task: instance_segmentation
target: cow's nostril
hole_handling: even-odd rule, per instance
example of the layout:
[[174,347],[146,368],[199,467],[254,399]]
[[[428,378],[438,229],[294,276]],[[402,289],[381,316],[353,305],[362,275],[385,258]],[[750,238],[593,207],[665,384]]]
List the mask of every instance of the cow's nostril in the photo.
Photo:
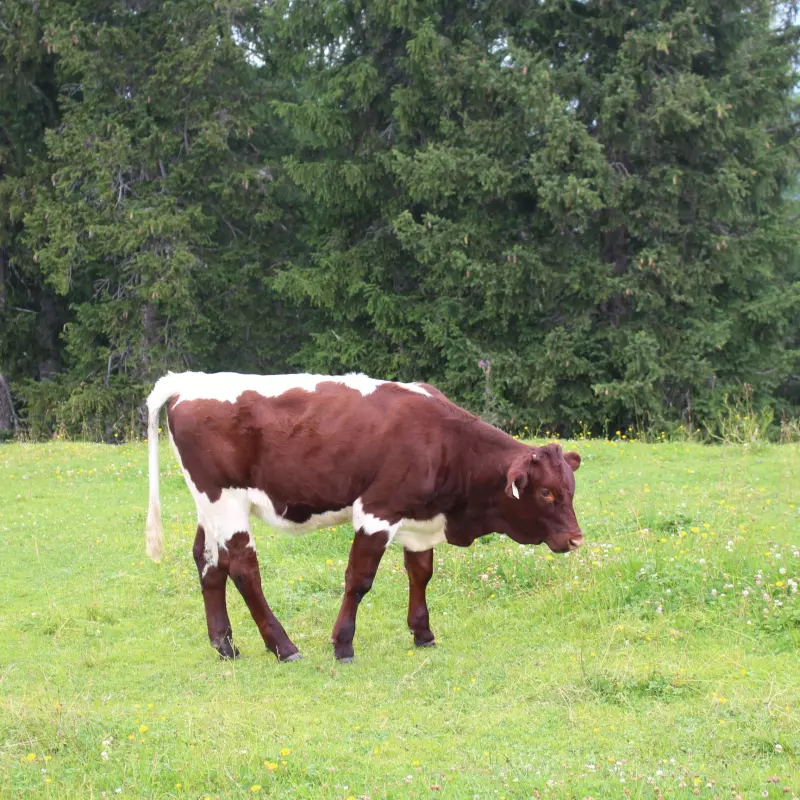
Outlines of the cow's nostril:
[[569,538],[568,542],[571,549],[577,549],[582,545],[583,541],[583,537]]

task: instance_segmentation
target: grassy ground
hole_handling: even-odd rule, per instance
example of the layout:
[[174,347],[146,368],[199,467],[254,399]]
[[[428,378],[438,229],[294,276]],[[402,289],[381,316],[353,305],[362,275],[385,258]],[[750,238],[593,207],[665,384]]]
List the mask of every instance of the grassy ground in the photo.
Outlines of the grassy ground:
[[147,797],[418,798],[797,797],[800,793],[800,534],[800,447],[723,448],[694,445],[583,441],[576,507],[588,544],[565,558],[493,535],[465,551],[442,545],[428,596],[438,649],[414,651],[405,625],[406,583],[400,550],[391,549],[360,612],[354,665],[335,665],[328,640],[339,602],[351,531],[344,527],[295,540],[256,528],[266,595],[306,660],[281,666],[266,652],[240,598],[229,597],[235,635],[245,658],[222,664],[209,647],[191,548],[195,530],[192,501],[166,445],[161,456],[166,558],[160,566],[145,559],[143,530],[147,504],[146,451],[142,444],[113,447],[63,443],[0,447],[0,796],[78,797],[125,796]]

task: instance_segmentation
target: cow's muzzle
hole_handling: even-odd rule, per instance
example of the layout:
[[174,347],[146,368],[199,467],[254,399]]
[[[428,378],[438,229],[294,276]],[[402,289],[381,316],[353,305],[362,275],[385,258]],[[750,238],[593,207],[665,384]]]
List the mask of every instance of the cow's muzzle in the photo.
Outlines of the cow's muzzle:
[[584,539],[583,534],[579,534],[568,539],[569,550],[575,550],[582,546]]

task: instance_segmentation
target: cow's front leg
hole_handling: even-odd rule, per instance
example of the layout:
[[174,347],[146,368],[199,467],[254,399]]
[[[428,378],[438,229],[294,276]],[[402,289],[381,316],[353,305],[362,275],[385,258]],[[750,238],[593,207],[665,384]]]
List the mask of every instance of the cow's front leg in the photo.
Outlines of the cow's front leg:
[[404,560],[409,582],[409,589],[408,626],[414,637],[414,644],[419,647],[435,646],[435,638],[430,628],[429,621],[429,615],[426,599],[426,588],[432,576],[433,570],[433,549],[422,552],[413,552],[406,549],[404,553]]
[[292,661],[302,657],[271,610],[264,596],[262,589],[260,571],[256,552],[250,544],[250,535],[246,532],[241,532],[234,535],[227,543],[227,551],[229,562],[228,570],[231,578],[242,596],[261,634],[267,648],[275,654],[280,661]]
[[345,593],[341,608],[333,630],[332,640],[335,656],[341,663],[350,663],[354,655],[353,642],[357,609],[362,599],[370,590],[381,559],[386,548],[389,536],[388,532],[379,532],[372,534],[366,534],[360,529],[356,534],[352,545],[345,577]]
[[209,640],[222,659],[231,659],[239,657],[240,653],[232,641],[232,631],[226,604],[226,592],[227,572],[216,564],[209,563],[205,545],[205,531],[199,524],[193,548],[193,554],[198,571],[205,608]]

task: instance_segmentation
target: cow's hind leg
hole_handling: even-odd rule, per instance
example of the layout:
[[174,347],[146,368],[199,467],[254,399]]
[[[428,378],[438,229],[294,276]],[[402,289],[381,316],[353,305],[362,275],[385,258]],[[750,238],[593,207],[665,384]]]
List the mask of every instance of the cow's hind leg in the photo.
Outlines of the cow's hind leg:
[[362,599],[370,590],[381,559],[388,542],[388,532],[378,532],[370,535],[360,530],[356,533],[351,549],[346,573],[345,594],[340,611],[333,630],[332,640],[335,656],[340,662],[347,663],[351,662],[354,655],[353,642],[357,609]]
[[193,548],[193,554],[199,574],[205,609],[209,639],[221,658],[228,659],[238,658],[240,654],[232,640],[232,631],[226,604],[226,592],[227,572],[218,565],[207,563],[204,529],[199,524]]
[[404,553],[404,560],[409,582],[409,589],[408,626],[414,637],[414,644],[419,647],[435,646],[435,638],[430,628],[428,611],[426,599],[426,588],[432,576],[433,570],[433,549],[422,552],[414,552],[406,549]]
[[262,589],[260,571],[256,553],[251,543],[250,533],[238,532],[227,542],[228,570],[231,578],[244,599],[268,649],[274,653],[280,661],[292,661],[302,657],[271,610],[264,596]]

